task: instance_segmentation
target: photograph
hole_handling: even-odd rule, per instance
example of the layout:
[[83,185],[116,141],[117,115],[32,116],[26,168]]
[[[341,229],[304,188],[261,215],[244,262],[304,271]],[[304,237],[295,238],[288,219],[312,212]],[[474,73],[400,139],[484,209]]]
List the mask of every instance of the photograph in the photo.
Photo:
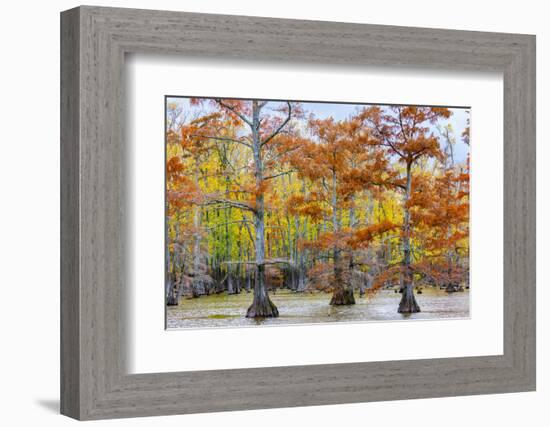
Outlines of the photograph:
[[253,99],[170,96],[165,97],[166,162],[165,199],[166,223],[165,285],[166,329],[229,327],[427,319],[470,318],[469,259],[469,183],[470,109],[466,107],[366,104]]

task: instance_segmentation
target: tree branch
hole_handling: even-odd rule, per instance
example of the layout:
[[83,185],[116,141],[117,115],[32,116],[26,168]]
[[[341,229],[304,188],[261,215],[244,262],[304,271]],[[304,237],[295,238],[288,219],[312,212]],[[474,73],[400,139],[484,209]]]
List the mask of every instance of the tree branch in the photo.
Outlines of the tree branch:
[[[266,265],[287,264],[292,266],[296,265],[290,260],[284,259],[266,259],[262,264]],[[257,265],[257,261],[224,261],[220,263],[223,264],[244,264]]]
[[206,136],[204,135],[193,134],[191,136],[203,138],[207,139],[211,139],[224,141],[233,142],[243,145],[251,149],[252,149],[252,147],[249,143],[239,140],[227,137]]
[[292,113],[292,109],[291,105],[289,101],[286,101],[288,108],[288,114],[286,118],[282,124],[268,137],[262,142],[261,142],[260,146],[264,146],[266,144],[282,131],[282,130],[286,124],[290,121]]
[[286,171],[271,175],[263,177],[263,180],[267,180],[275,178],[281,176],[289,174],[294,172],[298,172],[295,170],[290,170]]
[[245,116],[236,110],[236,108],[224,103],[221,99],[217,98],[219,99],[214,99],[214,101],[224,108],[230,111],[246,123],[252,128],[253,126],[252,122]]
[[400,188],[404,190],[406,190],[406,186],[404,184],[400,184],[395,182],[390,181],[380,182],[371,181],[371,184],[377,186],[388,186],[388,185]]
[[249,222],[244,222],[244,225],[246,229],[252,245],[254,247],[254,251],[256,249],[255,240],[253,237],[249,224]]
[[412,157],[413,161],[416,161],[422,154],[427,148],[425,147],[419,150],[418,150],[412,154]]
[[405,159],[405,157],[395,145],[391,142],[390,142],[388,138],[384,137],[383,137],[387,144],[386,146],[389,146],[397,155],[403,159]]
[[407,136],[404,128],[404,124],[403,124],[401,108],[398,108],[398,119],[400,127],[401,132],[404,139],[405,143],[408,143],[408,136]]
[[247,210],[255,213],[255,209],[251,206],[245,203],[232,200],[228,199],[221,198],[209,196],[204,196],[211,200],[203,205],[218,204],[224,204],[240,209]]
[[236,220],[222,223],[209,227],[206,228],[209,230],[210,230],[227,225],[236,224],[248,223],[252,223],[252,221],[244,219],[245,220]]

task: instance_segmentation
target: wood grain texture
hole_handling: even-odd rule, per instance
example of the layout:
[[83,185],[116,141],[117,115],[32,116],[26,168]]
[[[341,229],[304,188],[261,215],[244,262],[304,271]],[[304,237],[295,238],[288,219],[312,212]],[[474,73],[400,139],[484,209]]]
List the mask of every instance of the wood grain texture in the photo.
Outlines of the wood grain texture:
[[60,133],[61,137],[60,162],[62,166],[61,177],[61,244],[61,296],[60,300],[61,314],[61,376],[60,380],[61,390],[61,412],[73,417],[78,417],[80,412],[80,384],[79,380],[80,364],[79,327],[80,323],[79,254],[79,117],[79,77],[79,10],[72,10],[65,13],[61,22],[61,96],[62,100],[60,113],[61,121]]
[[[61,387],[62,413],[78,419],[94,419],[298,406],[535,390],[535,36],[278,19],[91,7],[85,6],[62,13],[62,305],[62,372]],[[305,68],[315,63],[330,66],[360,67],[368,65],[466,70],[501,71],[504,76],[504,261],[504,355],[497,356],[209,371],[128,375],[125,368],[126,332],[124,298],[130,274],[126,255],[130,239],[125,218],[127,208],[128,148],[124,136],[125,104],[124,55],[130,53],[173,54],[178,56],[238,60],[286,61]]]

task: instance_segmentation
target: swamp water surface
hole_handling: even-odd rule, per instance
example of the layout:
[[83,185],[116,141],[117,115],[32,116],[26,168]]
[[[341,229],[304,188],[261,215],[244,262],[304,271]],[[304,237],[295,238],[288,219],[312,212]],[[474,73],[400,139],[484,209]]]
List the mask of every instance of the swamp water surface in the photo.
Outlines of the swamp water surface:
[[329,306],[331,293],[296,293],[285,290],[270,293],[270,297],[279,310],[280,317],[259,320],[245,318],[246,311],[252,301],[252,294],[244,292],[234,295],[220,294],[191,299],[182,299],[179,305],[167,307],[167,329],[230,327],[248,327],[258,325],[289,325],[334,322],[351,322],[435,319],[453,319],[469,317],[469,291],[450,293],[436,289],[424,288],[422,294],[415,295],[422,312],[413,314],[405,315],[396,312],[402,295],[391,290],[382,290],[373,295],[360,298],[356,295],[356,304],[349,306]]

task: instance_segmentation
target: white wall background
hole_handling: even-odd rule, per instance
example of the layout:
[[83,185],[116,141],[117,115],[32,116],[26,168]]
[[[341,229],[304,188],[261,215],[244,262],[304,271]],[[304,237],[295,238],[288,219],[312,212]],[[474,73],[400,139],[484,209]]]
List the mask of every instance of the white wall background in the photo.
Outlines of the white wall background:
[[[29,425],[64,426],[75,422],[58,414],[59,350],[59,11],[76,6],[79,2],[58,0],[49,2],[27,1],[3,3],[0,27],[3,59],[0,68],[0,192],[1,196],[0,221],[0,349],[0,402],[0,423],[9,426]],[[349,423],[364,425],[446,427],[474,425],[485,422],[503,427],[521,425],[544,426],[549,424],[550,372],[548,365],[550,312],[541,303],[550,292],[543,286],[550,276],[542,269],[549,252],[542,242],[548,235],[548,226],[542,220],[549,215],[549,169],[543,170],[544,160],[550,151],[543,143],[550,135],[543,120],[550,115],[550,94],[546,77],[550,74],[550,32],[543,2],[535,0],[488,2],[463,0],[451,2],[395,0],[391,2],[327,1],[190,0],[124,1],[94,1],[97,5],[310,19],[537,34],[538,76],[538,236],[538,392],[527,393],[314,407],[108,421],[111,426],[217,425],[232,426],[254,425],[271,426],[309,424],[324,426]]]

